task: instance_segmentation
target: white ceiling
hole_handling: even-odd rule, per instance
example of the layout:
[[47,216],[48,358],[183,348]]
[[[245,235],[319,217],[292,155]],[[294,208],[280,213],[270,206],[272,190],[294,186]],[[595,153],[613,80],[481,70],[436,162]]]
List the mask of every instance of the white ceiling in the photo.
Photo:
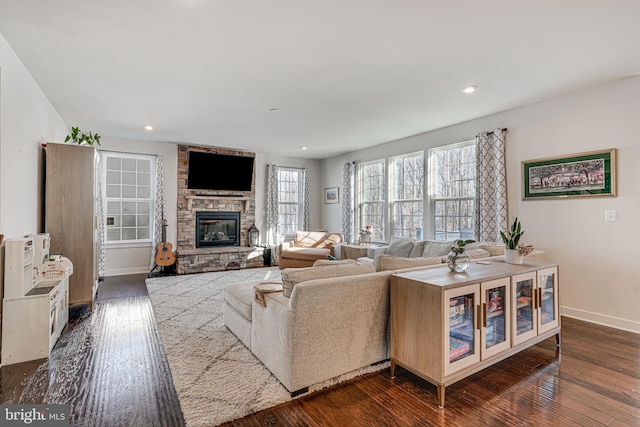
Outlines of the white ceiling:
[[[325,158],[543,100],[592,85],[640,74],[640,1],[634,0],[268,0],[0,0],[0,33],[4,35],[68,125],[117,137],[226,147],[300,157]],[[479,85],[476,94],[464,95],[460,89],[469,84]],[[151,133],[142,129],[147,123],[155,127]]]

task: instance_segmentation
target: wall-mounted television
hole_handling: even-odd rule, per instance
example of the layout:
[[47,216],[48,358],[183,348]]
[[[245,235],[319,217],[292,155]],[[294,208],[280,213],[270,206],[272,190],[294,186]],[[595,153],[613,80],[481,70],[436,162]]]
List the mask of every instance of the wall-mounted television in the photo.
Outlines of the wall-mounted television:
[[254,157],[220,154],[211,152],[189,151],[188,159],[188,180],[187,185],[188,189],[204,190],[251,191],[254,165]]

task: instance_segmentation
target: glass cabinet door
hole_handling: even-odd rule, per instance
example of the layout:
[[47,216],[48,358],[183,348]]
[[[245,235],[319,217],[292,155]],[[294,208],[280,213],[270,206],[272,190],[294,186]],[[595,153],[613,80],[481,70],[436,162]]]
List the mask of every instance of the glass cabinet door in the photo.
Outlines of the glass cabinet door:
[[496,280],[482,283],[481,286],[482,310],[483,315],[482,324],[481,344],[482,352],[482,358],[488,357],[511,347],[510,324],[511,315],[509,311],[510,301],[510,278],[504,278]]
[[511,299],[512,303],[512,321],[513,331],[512,336],[514,345],[518,344],[536,336],[537,332],[536,288],[536,272],[512,276],[512,295]]
[[479,285],[470,285],[445,291],[445,301],[447,305],[447,310],[445,314],[445,349],[448,353],[445,358],[445,375],[449,374],[478,362],[480,357],[479,333],[477,319],[479,304]]
[[538,283],[538,302],[539,314],[538,333],[542,333],[546,331],[554,328],[559,325],[558,319],[559,315],[558,310],[557,279],[557,267],[537,271]]

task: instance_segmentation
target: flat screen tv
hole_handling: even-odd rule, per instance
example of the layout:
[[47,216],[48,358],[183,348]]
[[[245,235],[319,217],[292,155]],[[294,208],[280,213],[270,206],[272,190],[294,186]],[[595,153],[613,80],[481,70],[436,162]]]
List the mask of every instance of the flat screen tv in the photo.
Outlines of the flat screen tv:
[[207,190],[251,191],[254,163],[254,157],[221,154],[209,152],[189,151],[188,174],[188,181],[187,185],[188,189]]

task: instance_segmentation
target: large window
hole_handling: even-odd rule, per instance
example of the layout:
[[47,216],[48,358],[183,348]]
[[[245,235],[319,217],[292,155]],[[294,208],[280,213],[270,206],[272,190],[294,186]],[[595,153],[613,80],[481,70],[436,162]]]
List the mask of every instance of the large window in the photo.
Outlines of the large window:
[[105,224],[106,228],[106,242],[111,243],[117,243],[139,241],[151,241],[151,225],[153,221],[153,196],[155,192],[155,157],[124,153],[102,152],[104,193],[106,212]]
[[278,167],[278,228],[281,236],[290,236],[294,235],[296,231],[303,229],[304,201],[304,170],[292,168]]
[[422,228],[423,224],[423,213],[424,165],[424,154],[419,152],[390,158],[391,197],[390,203],[392,235],[400,237],[423,238]]
[[357,226],[359,230],[371,225],[371,239],[377,241],[385,241],[385,163],[383,159],[375,161],[359,164],[357,168],[357,195],[356,199],[358,212],[358,222]]
[[431,194],[430,198],[434,230],[434,236],[435,240],[471,239],[474,235],[473,224],[475,196],[475,142],[471,141],[463,143],[456,144],[430,150],[431,170]]

